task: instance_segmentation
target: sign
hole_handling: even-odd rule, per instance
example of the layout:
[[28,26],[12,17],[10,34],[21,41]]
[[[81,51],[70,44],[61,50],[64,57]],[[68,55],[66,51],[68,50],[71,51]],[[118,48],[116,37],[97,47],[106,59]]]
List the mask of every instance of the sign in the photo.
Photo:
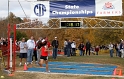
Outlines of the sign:
[[60,25],[61,23],[60,27],[61,25],[61,28],[80,28],[81,26],[81,22],[76,22],[72,21],[64,22],[61,21]]
[[63,18],[68,17],[66,18],[75,17],[92,17],[97,16],[95,17],[102,16],[121,16],[123,14],[122,7],[122,0],[80,0],[82,1],[78,0],[80,1],[40,1],[31,3],[31,17],[38,18]]
[[57,17],[86,17],[95,16],[95,0],[85,0],[81,1],[64,1],[50,2],[50,18]]
[[50,14],[49,15],[50,11],[49,13],[50,9],[49,11],[50,7],[49,6],[49,1],[42,1],[38,2],[35,2],[31,3],[31,17],[36,18],[40,18],[38,17],[42,18],[40,17],[45,18],[49,18]]
[[123,14],[122,7],[122,0],[96,0],[96,7],[95,5],[96,9],[95,16],[121,16]]

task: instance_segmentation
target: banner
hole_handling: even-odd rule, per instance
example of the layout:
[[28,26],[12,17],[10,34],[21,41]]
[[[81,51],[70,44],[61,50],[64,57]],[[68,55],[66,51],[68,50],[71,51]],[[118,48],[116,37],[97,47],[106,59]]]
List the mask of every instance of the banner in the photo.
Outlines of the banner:
[[94,0],[97,1],[95,3],[96,7],[95,5],[96,8],[95,11],[96,9],[95,16],[122,16],[123,13],[122,8],[122,0]]
[[56,17],[84,17],[95,16],[95,0],[84,0],[82,1],[64,1],[50,2],[50,16],[51,18]]
[[95,17],[102,16],[121,16],[123,14],[122,9],[122,0],[83,0],[79,1],[42,1],[32,2],[31,5],[31,17],[36,18],[64,18],[68,17],[66,18],[75,17],[92,17],[97,16]]

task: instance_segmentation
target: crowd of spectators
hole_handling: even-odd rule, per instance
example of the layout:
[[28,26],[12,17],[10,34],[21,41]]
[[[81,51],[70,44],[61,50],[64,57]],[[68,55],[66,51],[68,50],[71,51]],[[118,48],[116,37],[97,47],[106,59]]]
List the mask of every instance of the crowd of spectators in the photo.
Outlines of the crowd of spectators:
[[[77,54],[76,50],[79,50],[79,55],[81,56],[93,54],[93,55],[97,55],[99,54],[99,50],[108,50],[109,48],[110,52],[110,57],[114,57],[113,56],[114,51],[116,54],[117,57],[122,57],[123,59],[124,55],[123,54],[124,50],[123,52],[124,48],[124,43],[122,39],[121,39],[119,43],[113,44],[115,43],[111,43],[107,45],[97,45],[95,46],[91,45],[90,41],[85,42],[87,43],[82,42],[81,41],[79,45],[77,45],[75,40],[71,40],[73,41],[66,39],[65,40],[63,45],[64,47],[63,52],[64,50],[64,55],[66,55],[68,57],[72,56],[76,56],[76,52]],[[58,50],[59,44],[59,43],[56,36],[55,39],[52,43],[51,41],[51,47],[52,45],[54,49],[53,52],[55,52],[53,56],[54,59],[56,59],[57,55],[56,56]],[[0,48],[1,50],[1,46],[6,46],[8,45],[8,41],[7,38],[5,38],[1,37],[0,40]],[[16,45],[17,45],[18,48],[20,44],[20,41],[17,41]],[[56,41],[57,39],[57,45],[58,46],[53,46],[56,45]],[[37,39],[36,43],[38,41]],[[113,50],[115,49],[115,51]]]

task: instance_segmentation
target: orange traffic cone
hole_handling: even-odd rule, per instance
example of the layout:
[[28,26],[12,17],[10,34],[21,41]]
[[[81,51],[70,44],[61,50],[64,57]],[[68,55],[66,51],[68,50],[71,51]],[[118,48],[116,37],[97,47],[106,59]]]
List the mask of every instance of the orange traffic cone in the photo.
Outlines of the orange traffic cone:
[[119,75],[120,76],[122,76],[122,70],[120,68]]
[[24,67],[24,71],[28,70],[27,69],[27,64],[25,62]]

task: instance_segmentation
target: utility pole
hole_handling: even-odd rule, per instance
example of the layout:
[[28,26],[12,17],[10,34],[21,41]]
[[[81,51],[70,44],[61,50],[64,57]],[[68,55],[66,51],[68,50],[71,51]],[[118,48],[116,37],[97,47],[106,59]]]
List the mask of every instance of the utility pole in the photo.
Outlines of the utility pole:
[[9,23],[9,0],[8,1],[8,25]]

